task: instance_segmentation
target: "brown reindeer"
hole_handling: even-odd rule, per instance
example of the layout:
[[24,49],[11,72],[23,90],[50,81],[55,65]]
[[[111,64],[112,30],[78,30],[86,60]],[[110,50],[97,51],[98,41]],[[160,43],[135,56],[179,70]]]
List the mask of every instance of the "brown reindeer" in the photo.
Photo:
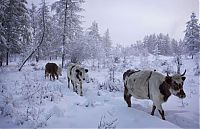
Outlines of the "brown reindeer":
[[45,80],[46,78],[46,77],[50,75],[50,81],[52,77],[54,81],[55,80],[55,76],[56,76],[58,80],[58,75],[63,75],[61,73],[62,71],[60,67],[58,66],[56,65],[58,64],[52,63],[47,63],[45,66]]

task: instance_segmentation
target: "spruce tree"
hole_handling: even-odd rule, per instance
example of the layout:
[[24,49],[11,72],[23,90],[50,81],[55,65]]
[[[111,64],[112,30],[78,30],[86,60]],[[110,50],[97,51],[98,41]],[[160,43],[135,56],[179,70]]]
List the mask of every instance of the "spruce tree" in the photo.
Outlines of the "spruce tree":
[[87,32],[88,30],[87,34],[88,34],[87,38],[88,37],[89,44],[91,47],[91,57],[95,59],[95,57],[96,59],[98,55],[97,54],[99,53],[97,53],[99,45],[100,45],[101,37],[100,38],[98,23],[96,23],[95,21],[91,24],[93,25],[89,28],[88,28]]
[[[50,15],[50,12],[49,7],[46,2],[45,0],[42,0],[42,3],[41,3],[39,8],[37,12],[38,12],[37,15],[37,20],[36,37],[36,42],[37,44],[40,40],[43,32],[43,24],[45,24],[45,28],[44,32],[45,31],[44,39],[43,43],[44,42],[38,49],[40,50],[38,50],[37,59],[38,57],[37,62],[39,59],[39,58],[43,57],[43,59],[46,59],[47,56],[49,56],[49,52],[52,50],[50,50],[52,45],[51,38],[52,38],[50,34],[52,33],[52,32],[51,28],[52,30],[51,24],[52,26],[51,22],[52,18]],[[44,23],[43,20],[43,14],[44,16]]]
[[192,13],[190,21],[187,22],[185,33],[184,42],[186,46],[186,53],[188,53],[193,58],[194,55],[199,52],[200,48],[199,32],[199,28],[200,30],[198,23],[198,19],[196,17],[195,13]]
[[5,10],[8,4],[8,2],[9,1],[5,0],[6,1],[0,0],[0,3],[3,3],[1,4],[0,5],[0,66],[4,65],[3,64],[3,59],[5,55],[6,49],[7,48],[5,36],[5,27],[3,25],[5,21]]
[[[37,34],[36,36],[37,32],[36,34],[37,30],[37,26],[38,26],[37,22],[38,18],[37,11],[37,6],[32,3],[31,6],[30,10],[29,8],[30,22],[31,36],[31,40],[30,42],[29,49],[33,49],[34,46],[37,46],[38,43],[36,39]],[[36,62],[40,61],[38,59],[38,57],[39,53],[38,55],[39,49],[36,54],[34,54],[35,59],[36,57]]]
[[[6,65],[8,65],[9,55],[11,53],[19,53],[22,45],[20,37],[23,37],[25,31],[27,31],[28,17],[28,11],[26,7],[27,2],[25,1],[27,0],[6,0],[6,4],[7,2],[4,12],[4,19],[2,25],[5,30],[5,36],[7,49],[6,50]],[[0,3],[4,3],[3,1]]]
[[110,54],[112,45],[112,42],[110,36],[109,29],[107,29],[103,37],[103,45],[106,56],[106,58],[108,58]]
[[81,4],[85,1],[81,0],[73,0],[75,1],[69,0],[58,0],[52,4],[52,10],[56,11],[55,12],[54,18],[55,16],[58,20],[58,21],[60,28],[63,28],[60,31],[60,37],[62,37],[62,67],[64,66],[65,56],[68,52],[69,55],[70,49],[69,51],[70,45],[71,43],[75,41],[72,40],[76,40],[76,36],[79,35],[80,31],[82,31],[81,23],[82,23],[80,19],[83,17],[78,14],[78,13],[84,10],[81,8]]

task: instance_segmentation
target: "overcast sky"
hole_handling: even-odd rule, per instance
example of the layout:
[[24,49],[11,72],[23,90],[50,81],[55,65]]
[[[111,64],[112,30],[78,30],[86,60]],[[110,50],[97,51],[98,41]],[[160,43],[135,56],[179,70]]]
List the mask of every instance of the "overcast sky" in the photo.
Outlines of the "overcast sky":
[[[83,22],[84,20],[83,27],[86,28],[90,27],[93,21],[98,22],[100,34],[103,35],[107,28],[109,29],[111,38],[114,44],[119,44],[128,45],[134,43],[138,40],[142,40],[145,35],[156,33],[156,34],[160,33],[169,34],[173,38],[179,39],[183,39],[184,35],[184,31],[186,26],[186,22],[190,19],[191,12],[195,12],[198,18],[199,12],[199,0],[86,0],[82,7],[86,10],[81,13],[84,17]],[[46,0],[51,3],[57,0]],[[34,0],[36,4],[39,0]],[[28,0],[28,2],[33,1],[33,0]]]

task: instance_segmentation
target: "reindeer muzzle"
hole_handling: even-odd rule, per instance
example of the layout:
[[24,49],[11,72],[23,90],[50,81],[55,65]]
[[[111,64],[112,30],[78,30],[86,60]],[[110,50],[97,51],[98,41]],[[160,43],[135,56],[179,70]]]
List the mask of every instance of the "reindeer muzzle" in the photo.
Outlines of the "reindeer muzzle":
[[183,90],[179,90],[181,91],[177,93],[177,96],[182,99],[186,97],[186,95],[184,91]]

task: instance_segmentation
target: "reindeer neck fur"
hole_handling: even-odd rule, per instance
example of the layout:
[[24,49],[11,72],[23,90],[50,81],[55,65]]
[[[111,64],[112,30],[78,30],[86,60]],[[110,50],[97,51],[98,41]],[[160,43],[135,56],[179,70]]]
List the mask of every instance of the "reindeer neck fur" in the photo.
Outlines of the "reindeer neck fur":
[[170,86],[166,81],[162,81],[164,82],[159,86],[160,93],[165,97],[163,97],[163,101],[166,102],[171,94],[170,90]]

